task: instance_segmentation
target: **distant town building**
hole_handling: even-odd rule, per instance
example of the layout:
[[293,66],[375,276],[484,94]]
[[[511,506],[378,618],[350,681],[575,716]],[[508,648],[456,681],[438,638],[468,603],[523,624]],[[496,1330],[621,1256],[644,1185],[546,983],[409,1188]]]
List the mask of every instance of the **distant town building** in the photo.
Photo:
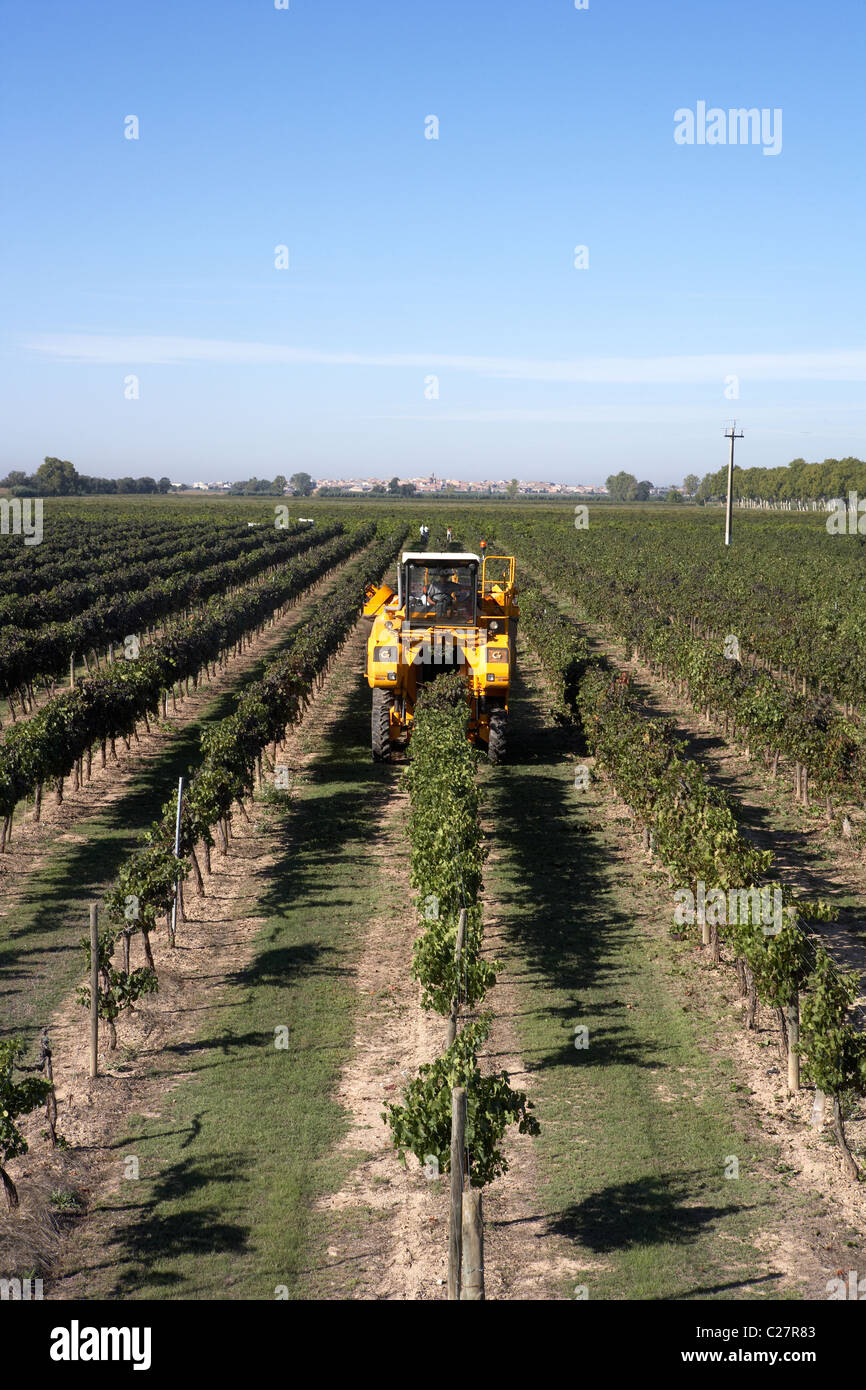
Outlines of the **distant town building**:
[[[423,477],[397,478],[400,484],[413,483],[417,495],[434,495],[446,493],[507,495],[511,480],[466,480],[454,478],[444,479],[432,473]],[[518,495],[525,496],[607,495],[608,489],[603,485],[527,480],[518,480]],[[356,495],[368,494],[375,488],[387,490],[391,477],[349,477],[319,478],[315,491],[333,489]],[[228,492],[236,485],[225,481],[197,482],[192,485],[195,490]],[[651,496],[667,496],[668,487],[653,488]],[[290,485],[284,489],[287,496],[294,493]]]

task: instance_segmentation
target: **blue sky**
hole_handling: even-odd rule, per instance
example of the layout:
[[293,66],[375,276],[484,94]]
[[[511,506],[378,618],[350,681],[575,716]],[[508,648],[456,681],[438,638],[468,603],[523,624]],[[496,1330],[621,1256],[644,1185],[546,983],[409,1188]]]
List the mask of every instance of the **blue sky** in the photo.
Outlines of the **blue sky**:
[[[3,142],[2,468],[34,468],[47,453],[71,459],[83,473],[229,479],[305,469],[318,477],[397,474],[597,481],[622,468],[662,484],[725,462],[724,424],[735,415],[746,431],[737,462],[764,465],[866,452],[863,246],[866,10],[859,0],[741,0],[662,3],[556,0],[291,0],[287,11],[268,0],[151,0],[142,6],[54,0],[6,7],[0,122]],[[780,153],[765,154],[761,145],[676,144],[674,112],[706,107],[782,110]],[[574,268],[575,246],[589,247],[589,268]],[[124,119],[138,116],[139,139],[124,138]],[[425,139],[425,118],[438,117],[439,139]],[[274,268],[279,245],[289,247],[289,269]],[[137,376],[139,399],[126,399],[127,377]]]

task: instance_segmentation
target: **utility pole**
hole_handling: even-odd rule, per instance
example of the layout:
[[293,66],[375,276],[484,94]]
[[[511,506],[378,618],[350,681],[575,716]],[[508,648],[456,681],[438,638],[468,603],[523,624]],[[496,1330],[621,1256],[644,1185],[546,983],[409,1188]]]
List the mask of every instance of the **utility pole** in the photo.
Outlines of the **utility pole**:
[[736,421],[733,421],[730,430],[725,430],[725,437],[730,439],[730,448],[727,483],[726,525],[725,532],[725,547],[730,546],[732,531],[733,481],[734,457],[734,439],[744,437],[742,431],[736,432]]

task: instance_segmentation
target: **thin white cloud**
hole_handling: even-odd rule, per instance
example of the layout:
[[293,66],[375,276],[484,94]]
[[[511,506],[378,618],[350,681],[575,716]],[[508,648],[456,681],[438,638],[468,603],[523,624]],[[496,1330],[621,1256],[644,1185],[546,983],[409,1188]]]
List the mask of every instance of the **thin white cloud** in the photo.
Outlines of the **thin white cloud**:
[[[660,424],[693,425],[705,433],[708,420],[729,421],[736,407],[746,414],[752,431],[763,421],[790,420],[790,428],[783,433],[801,432],[799,425],[816,423],[816,410],[811,407],[743,407],[720,398],[716,405],[704,403],[699,406],[649,402],[612,404],[595,402],[582,406],[570,407],[444,408],[437,402],[404,411],[378,415],[372,418],[392,421],[431,424],[467,423],[472,424],[588,425],[597,424],[641,427]],[[835,417],[854,415],[866,419],[866,404],[835,403],[826,425],[831,429]]]
[[243,366],[263,365],[410,368],[433,373],[451,371],[501,379],[575,384],[682,385],[716,382],[731,374],[752,381],[866,381],[866,349],[777,353],[737,353],[648,357],[583,357],[570,360],[551,360],[429,353],[363,353],[326,351],[275,344],[169,336],[135,336],[71,333],[36,335],[25,346],[30,350],[53,361],[108,365],[163,365],[208,364]]

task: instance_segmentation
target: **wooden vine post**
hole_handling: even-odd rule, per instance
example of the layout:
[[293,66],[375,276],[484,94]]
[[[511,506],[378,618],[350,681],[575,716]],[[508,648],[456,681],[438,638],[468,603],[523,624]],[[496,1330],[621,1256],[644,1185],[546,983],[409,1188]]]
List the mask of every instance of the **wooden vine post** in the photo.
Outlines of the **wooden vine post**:
[[[461,909],[459,913],[455,952],[455,959],[458,969],[458,973],[464,945],[467,914],[466,909]],[[459,992],[454,996],[448,1027],[446,1047],[450,1047],[454,1042],[456,1038],[460,1004],[460,997]]]
[[90,903],[90,994],[91,1016],[89,1074],[92,1079],[98,1075],[99,979],[98,908],[96,903]]
[[[178,783],[177,806],[174,847],[175,858],[179,858],[180,850],[181,821],[183,793],[183,777],[181,776]],[[172,905],[170,929],[169,935],[171,948],[175,948],[176,940],[177,910],[179,897],[181,890],[181,880],[179,876],[175,883],[175,893]]]
[[468,1179],[462,1195],[462,1266],[460,1299],[467,1301],[485,1301],[484,1283],[482,1189],[470,1186]]
[[46,1116],[50,1140],[52,1148],[56,1147],[57,1141],[56,1131],[57,1113],[57,1104],[53,1081],[53,1072],[51,1048],[47,1028],[43,1028],[40,1041],[40,1065],[44,1078],[51,1085],[46,1097]]
[[797,1092],[800,1088],[800,1060],[799,1045],[800,1025],[799,994],[795,991],[791,1001],[785,1008],[785,1016],[787,1035],[787,1083],[789,1092]]
[[461,1283],[464,1163],[466,1116],[466,1090],[462,1087],[452,1087],[452,1114],[450,1172],[450,1210],[447,1296],[449,1301],[459,1301]]
[[706,947],[711,944],[711,928],[707,918],[705,909],[699,909],[699,917],[701,928],[702,946]]

